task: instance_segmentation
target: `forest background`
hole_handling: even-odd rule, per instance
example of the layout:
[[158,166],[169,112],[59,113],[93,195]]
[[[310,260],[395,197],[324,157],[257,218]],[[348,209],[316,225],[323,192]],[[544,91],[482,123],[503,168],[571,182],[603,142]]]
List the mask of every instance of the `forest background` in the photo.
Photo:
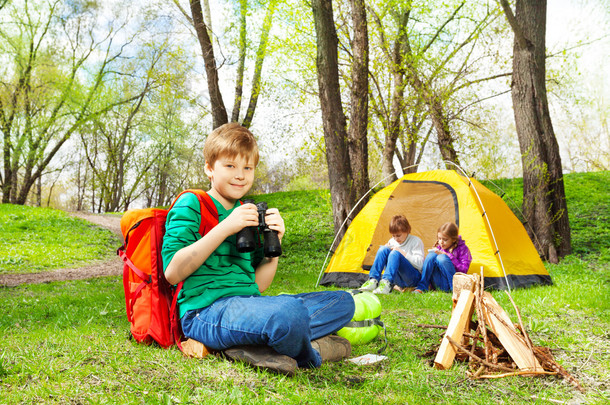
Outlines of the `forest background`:
[[[206,69],[189,4],[183,1],[121,2],[24,0],[0,2],[0,80],[0,107],[3,142],[2,201],[97,212],[119,211],[140,206],[165,205],[184,187],[207,187],[200,148],[213,127],[212,94],[206,85]],[[392,45],[397,43],[402,23],[395,9],[411,9],[407,26],[411,57],[425,81],[438,95],[460,164],[470,173],[484,179],[521,176],[521,162],[510,98],[512,33],[497,1],[449,2],[375,1],[366,2],[370,44],[369,71],[368,170],[371,185],[388,181],[389,169],[383,166],[383,150],[388,134],[393,88]],[[316,37],[310,3],[290,0],[236,1],[213,0],[202,2],[203,16],[214,48],[220,95],[228,107],[229,120],[243,122],[258,138],[262,152],[254,193],[329,187],[316,72]],[[547,20],[547,86],[552,117],[566,172],[610,169],[609,107],[610,6],[601,0],[549,1]],[[401,128],[392,162],[399,176],[405,161],[415,162],[420,170],[444,166],[430,112],[418,105],[417,95],[405,87]],[[335,1],[334,9],[339,45],[340,82],[345,84],[351,81],[349,2]],[[344,106],[350,106],[347,91]]]

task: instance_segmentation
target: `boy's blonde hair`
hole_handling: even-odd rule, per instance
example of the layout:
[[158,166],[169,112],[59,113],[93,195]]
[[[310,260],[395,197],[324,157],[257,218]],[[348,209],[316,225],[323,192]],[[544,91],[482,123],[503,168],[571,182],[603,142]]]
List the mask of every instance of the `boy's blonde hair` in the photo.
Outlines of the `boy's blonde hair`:
[[259,152],[256,140],[253,135],[249,130],[238,123],[227,123],[215,129],[207,138],[203,149],[204,159],[211,167],[221,157],[234,158],[238,156],[244,157],[248,160],[252,159],[255,167],[258,163],[259,159]]
[[411,227],[408,221],[404,215],[394,215],[391,219],[389,226],[389,230],[391,234],[402,232],[411,233]]

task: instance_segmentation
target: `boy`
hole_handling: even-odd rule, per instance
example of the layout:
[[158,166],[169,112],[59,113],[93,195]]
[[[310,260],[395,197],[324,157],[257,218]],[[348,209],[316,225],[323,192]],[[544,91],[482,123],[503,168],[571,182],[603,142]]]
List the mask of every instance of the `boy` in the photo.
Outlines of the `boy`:
[[[401,292],[406,288],[416,286],[420,280],[424,255],[424,246],[421,239],[411,234],[411,226],[404,215],[394,215],[390,221],[389,230],[392,237],[385,246],[380,246],[369,274],[369,279],[359,289],[365,291],[372,291],[377,294],[391,294],[392,284],[396,284]],[[383,272],[383,277],[380,281]]]
[[[261,295],[273,282],[279,259],[264,257],[260,248],[253,252],[241,253],[237,251],[235,234],[245,227],[258,226],[258,211],[254,204],[241,204],[240,200],[251,188],[258,159],[258,149],[254,137],[249,130],[236,123],[229,123],[218,128],[209,135],[204,147],[205,171],[211,182],[209,194],[217,211],[219,223],[200,238],[198,231],[202,217],[197,197],[190,193],[182,195],[168,214],[162,254],[166,278],[172,285],[185,281],[178,300],[184,335],[214,350],[224,350],[226,355],[291,376],[297,367],[319,367],[323,360],[338,360],[351,355],[351,347],[346,339],[329,335],[340,329],[353,318],[354,302],[350,294],[344,291],[309,293],[294,295],[266,296]],[[280,242],[285,232],[283,219],[276,208],[266,210],[265,222],[270,229],[277,232]]]

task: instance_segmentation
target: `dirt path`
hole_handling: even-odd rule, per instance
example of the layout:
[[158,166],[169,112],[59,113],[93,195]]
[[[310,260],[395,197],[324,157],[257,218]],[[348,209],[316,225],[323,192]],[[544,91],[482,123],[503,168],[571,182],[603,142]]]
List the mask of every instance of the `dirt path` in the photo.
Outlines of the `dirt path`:
[[[123,266],[121,261],[118,257],[114,257],[107,261],[90,264],[86,266],[77,268],[67,268],[37,273],[19,274],[0,274],[0,286],[13,287],[22,284],[30,284],[81,279],[86,279],[98,277],[121,275]],[[120,227],[120,217],[113,215],[91,214],[79,212],[69,214],[74,216],[91,222],[109,229],[118,235],[122,238]]]

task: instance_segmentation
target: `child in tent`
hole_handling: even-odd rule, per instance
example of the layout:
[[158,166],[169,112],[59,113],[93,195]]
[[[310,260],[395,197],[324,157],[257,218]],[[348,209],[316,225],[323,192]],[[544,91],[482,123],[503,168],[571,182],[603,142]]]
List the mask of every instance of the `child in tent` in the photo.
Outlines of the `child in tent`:
[[[257,226],[259,221],[257,206],[251,203],[242,204],[240,200],[251,188],[259,156],[255,138],[249,130],[236,123],[228,123],[214,130],[208,137],[204,146],[205,172],[212,184],[208,193],[215,206],[208,209],[218,215],[218,222],[202,238],[198,232],[203,218],[197,197],[191,193],[182,194],[168,214],[162,252],[164,270],[167,280],[172,284],[184,283],[178,299],[182,328],[190,346],[201,344],[213,350],[222,350],[228,357],[284,374],[293,375],[297,367],[319,367],[322,361],[335,361],[349,356],[351,352],[349,341],[333,334],[352,319],[355,308],[353,297],[346,291],[332,291],[273,296],[261,296],[273,281],[278,265],[278,257],[263,257],[263,248],[259,247],[253,252],[238,252],[236,245],[236,233],[245,227]],[[284,222],[277,209],[271,208],[266,211],[265,222],[270,229],[277,232],[280,242],[285,232]]]
[[392,283],[402,289],[416,286],[420,280],[424,255],[424,246],[421,239],[411,234],[411,227],[405,215],[394,215],[390,221],[389,228],[392,237],[387,244],[379,248],[369,274],[369,279],[361,286],[360,290],[381,294],[389,294],[392,290]]
[[467,273],[469,267],[472,260],[471,253],[465,242],[461,237],[457,225],[452,222],[447,222],[440,227],[437,232],[438,241],[434,248],[427,256],[424,262],[422,274],[419,283],[413,293],[422,293],[428,290],[430,285],[435,288],[447,292],[451,292],[453,288],[453,277],[456,272]]

